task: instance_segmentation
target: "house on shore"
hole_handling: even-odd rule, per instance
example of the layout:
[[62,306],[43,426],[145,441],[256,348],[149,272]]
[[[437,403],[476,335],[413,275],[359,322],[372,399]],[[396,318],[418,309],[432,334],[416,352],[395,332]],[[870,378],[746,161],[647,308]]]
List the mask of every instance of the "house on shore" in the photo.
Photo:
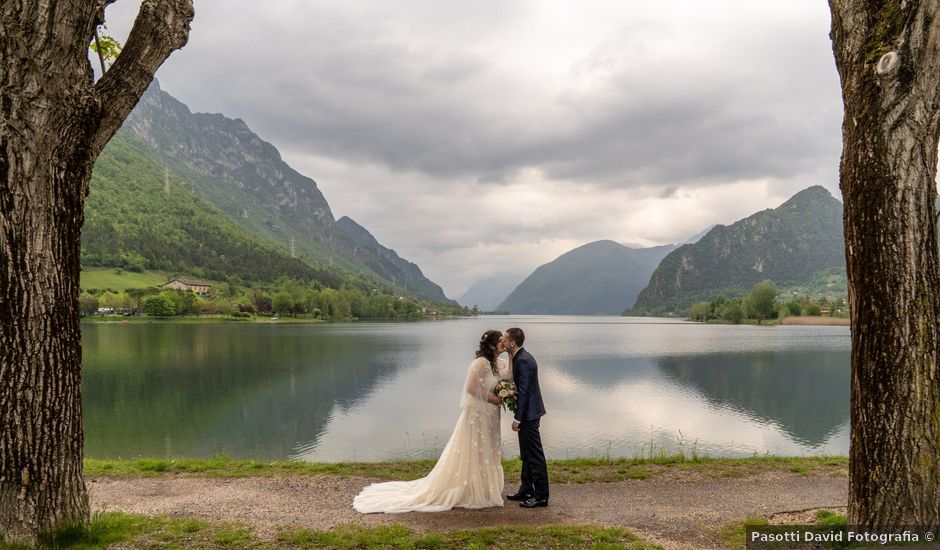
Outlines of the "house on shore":
[[186,291],[191,291],[201,296],[211,295],[212,287],[209,283],[191,279],[183,279],[175,278],[160,286],[164,289],[174,289]]

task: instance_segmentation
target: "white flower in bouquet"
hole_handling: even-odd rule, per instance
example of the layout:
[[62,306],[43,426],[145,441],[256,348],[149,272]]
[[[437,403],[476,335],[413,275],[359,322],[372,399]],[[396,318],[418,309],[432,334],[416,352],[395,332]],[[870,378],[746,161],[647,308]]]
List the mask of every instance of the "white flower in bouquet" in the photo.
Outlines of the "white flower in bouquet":
[[502,400],[502,407],[514,412],[517,406],[516,389],[512,380],[500,380],[492,392]]

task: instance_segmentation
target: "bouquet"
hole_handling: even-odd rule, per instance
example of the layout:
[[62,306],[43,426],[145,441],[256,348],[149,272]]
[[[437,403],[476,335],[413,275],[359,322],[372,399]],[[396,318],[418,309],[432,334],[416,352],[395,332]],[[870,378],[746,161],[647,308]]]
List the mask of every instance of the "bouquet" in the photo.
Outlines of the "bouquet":
[[498,382],[493,391],[494,394],[502,400],[502,407],[512,412],[515,412],[517,404],[516,386],[512,380],[505,379]]

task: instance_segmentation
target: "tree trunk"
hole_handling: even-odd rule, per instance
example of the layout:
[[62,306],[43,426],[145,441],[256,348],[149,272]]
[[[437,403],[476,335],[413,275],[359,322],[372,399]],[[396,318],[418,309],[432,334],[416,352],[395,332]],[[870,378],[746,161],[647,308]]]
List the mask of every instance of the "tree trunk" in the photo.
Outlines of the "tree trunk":
[[88,45],[107,0],[98,3],[79,0],[53,2],[40,0],[15,2],[4,0],[0,7],[0,199],[0,536],[2,540],[35,543],[43,533],[89,520],[89,504],[83,476],[83,436],[81,406],[81,349],[78,305],[80,240],[84,204],[94,160],[149,84],[156,69],[171,52],[185,44],[193,13],[191,0],[145,0],[124,52],[108,73],[95,84],[88,59]]
[[940,267],[938,263],[936,196],[937,149],[940,124],[940,8],[938,0],[873,2],[861,0],[830,0],[833,47],[842,85],[844,112],[840,183],[844,199],[844,219],[852,337],[850,486],[848,507],[850,523],[866,527],[897,525],[940,526],[940,378],[938,374],[938,322],[940,318]]
[[80,392],[81,374],[81,345],[77,312],[78,278],[70,275],[79,271],[80,237],[83,196],[80,182],[88,183],[90,168],[87,162],[54,158],[58,135],[46,134],[46,138],[27,143],[8,140],[6,148],[17,151],[8,170],[11,193],[0,196],[0,228],[3,256],[0,271],[0,380],[0,417],[4,432],[0,444],[0,521],[7,538],[22,539],[64,523],[81,523],[88,515],[88,502],[82,473],[83,439]]

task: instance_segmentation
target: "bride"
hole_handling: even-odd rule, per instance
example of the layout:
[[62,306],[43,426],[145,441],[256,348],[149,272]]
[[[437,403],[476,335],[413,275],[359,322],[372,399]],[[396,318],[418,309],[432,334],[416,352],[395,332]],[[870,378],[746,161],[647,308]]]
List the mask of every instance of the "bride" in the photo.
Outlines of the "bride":
[[455,507],[480,508],[503,505],[502,494],[504,476],[501,462],[500,399],[492,391],[500,380],[513,378],[508,362],[497,357],[505,350],[501,331],[491,330],[483,333],[475,359],[471,363],[460,401],[461,412],[452,435],[433,469],[426,477],[412,481],[396,481],[373,484],[366,487],[354,498],[353,507],[361,513],[396,513],[414,511],[429,512],[444,511]]

